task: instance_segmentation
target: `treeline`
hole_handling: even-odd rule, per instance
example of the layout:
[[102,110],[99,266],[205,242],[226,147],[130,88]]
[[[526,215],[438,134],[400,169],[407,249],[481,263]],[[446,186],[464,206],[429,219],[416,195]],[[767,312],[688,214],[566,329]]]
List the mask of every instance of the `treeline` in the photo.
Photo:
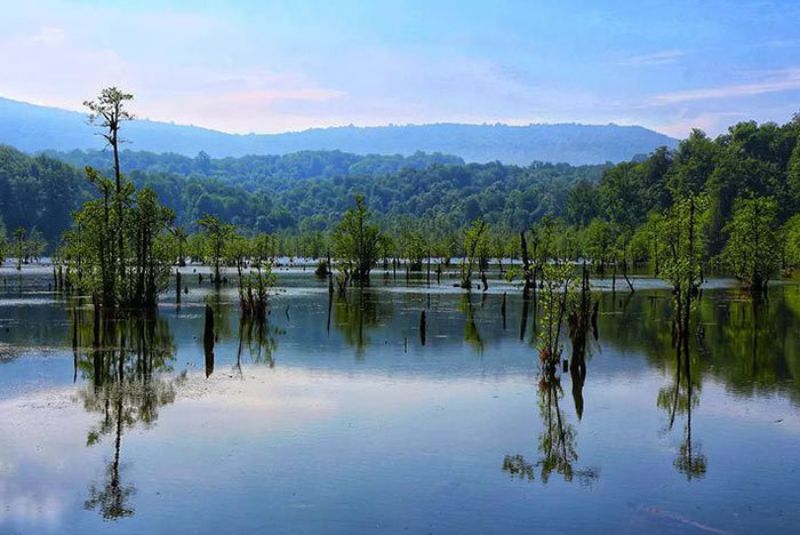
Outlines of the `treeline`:
[[660,149],[641,162],[621,163],[607,170],[598,184],[582,183],[570,192],[567,211],[570,224],[587,225],[594,219],[602,219],[625,229],[639,228],[656,214],[675,204],[678,198],[687,194],[707,194],[710,206],[708,238],[709,255],[714,256],[721,252],[730,233],[724,229],[732,215],[738,199],[768,197],[777,204],[776,222],[781,225],[800,210],[800,115],[782,126],[772,123],[741,122],[730,128],[728,133],[712,139],[699,130],[694,130],[689,137],[681,142],[675,151]]
[[[153,188],[162,203],[174,212],[176,224],[194,232],[198,219],[208,214],[251,233],[278,233],[291,236],[331,230],[358,195],[364,195],[382,223],[390,227],[403,219],[435,219],[456,230],[479,217],[492,224],[510,228],[527,226],[548,214],[564,217],[570,188],[577,183],[596,183],[607,166],[581,166],[535,163],[527,167],[509,166],[497,163],[465,165],[457,158],[442,155],[386,156],[359,156],[338,152],[306,152],[283,156],[257,156],[216,160],[204,157],[188,158],[177,155],[121,151],[122,170],[133,186]],[[111,151],[58,153],[73,166],[44,154],[30,156],[9,147],[0,146],[0,215],[7,228],[38,229],[53,250],[71,223],[71,214],[96,194],[84,177],[83,166],[89,166],[110,175]]]
[[[119,157],[125,161],[126,172],[138,171],[149,174],[173,174],[196,179],[210,178],[226,183],[241,186],[250,191],[266,187],[275,190],[287,189],[299,180],[316,178],[327,179],[350,176],[375,176],[395,173],[405,168],[422,169],[435,165],[463,165],[463,160],[459,157],[437,153],[430,154],[418,152],[411,156],[393,155],[359,155],[337,151],[302,151],[285,155],[252,155],[235,158],[212,159],[207,153],[201,151],[194,158],[172,153],[157,153],[142,151],[122,150]],[[109,151],[88,151],[74,150],[69,152],[45,151],[46,155],[79,168],[90,166],[105,172],[113,167],[113,157]]]
[[[673,151],[662,147],[646,157],[616,165],[594,166],[534,163],[526,167],[491,164],[466,164],[452,157],[419,153],[413,156],[357,156],[339,152],[304,152],[281,157],[257,156],[214,160],[201,153],[196,158],[121,151],[122,169],[109,168],[113,152],[75,152],[57,155],[93,171],[84,173],[47,155],[29,156],[8,147],[0,147],[0,214],[9,234],[19,229],[56,249],[65,230],[73,226],[73,213],[97,196],[98,180],[88,182],[83,176],[115,176],[115,204],[128,206],[122,181],[136,191],[149,190],[168,211],[170,228],[185,236],[186,254],[201,256],[200,221],[210,216],[247,237],[268,234],[276,255],[326,257],[336,246],[336,231],[357,198],[380,233],[373,259],[403,258],[415,270],[427,259],[476,256],[481,266],[489,259],[540,257],[558,241],[559,258],[590,259],[596,272],[609,267],[627,279],[628,267],[649,261],[657,275],[670,254],[669,225],[689,203],[702,269],[723,268],[751,285],[761,286],[779,269],[800,264],[800,117],[784,124],[743,122],[713,140],[697,129]],[[464,239],[479,227],[472,256]]]

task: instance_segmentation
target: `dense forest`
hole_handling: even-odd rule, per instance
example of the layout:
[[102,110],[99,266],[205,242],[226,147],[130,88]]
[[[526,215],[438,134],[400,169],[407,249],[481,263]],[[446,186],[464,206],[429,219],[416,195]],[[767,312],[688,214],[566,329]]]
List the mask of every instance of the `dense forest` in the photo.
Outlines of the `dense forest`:
[[[276,233],[285,236],[329,234],[357,196],[362,196],[379,226],[395,236],[414,230],[419,236],[462,233],[476,219],[485,222],[504,249],[495,253],[514,256],[513,243],[520,231],[544,220],[557,223],[562,230],[583,235],[596,248],[618,250],[631,262],[658,259],[653,244],[663,213],[688,196],[703,198],[703,239],[705,255],[711,259],[720,258],[726,246],[747,246],[747,232],[756,237],[763,228],[783,234],[773,249],[784,266],[798,250],[800,195],[800,117],[783,124],[742,122],[714,140],[697,129],[673,151],[665,147],[635,161],[603,166],[534,163],[526,167],[499,164],[466,164],[454,156],[418,153],[412,156],[358,156],[341,152],[303,152],[292,155],[213,159],[202,153],[193,158],[170,154],[122,151],[123,171],[136,188],[150,187],[174,214],[174,224],[191,232],[199,229],[198,221],[207,214],[248,233]],[[94,194],[79,167],[92,166],[108,176],[112,162],[108,152],[49,153],[31,156],[4,146],[0,150],[0,211],[7,235],[22,226],[55,247],[72,221],[71,214]],[[748,212],[755,228],[737,228],[733,217],[738,210],[741,220]],[[455,257],[464,241],[457,239],[452,242]]]
[[[247,230],[266,232],[285,231],[291,233],[329,229],[360,194],[366,195],[371,208],[386,220],[403,217],[444,219],[454,230],[481,216],[491,223],[514,228],[531,224],[545,214],[563,215],[571,185],[581,182],[593,183],[600,179],[605,166],[576,166],[535,163],[525,168],[498,164],[464,164],[458,157],[419,153],[412,156],[360,156],[339,152],[304,152],[283,156],[251,156],[239,158],[212,159],[203,153],[192,159],[178,155],[122,151],[123,170],[136,187],[151,186],[164,204],[175,212],[177,224],[196,230],[196,221],[206,213]],[[38,228],[49,242],[55,244],[71,223],[70,214],[92,195],[92,187],[83,176],[83,166],[93,166],[108,175],[112,163],[111,152],[87,152],[53,153],[30,156],[9,147],[0,147],[0,214],[7,228]]]

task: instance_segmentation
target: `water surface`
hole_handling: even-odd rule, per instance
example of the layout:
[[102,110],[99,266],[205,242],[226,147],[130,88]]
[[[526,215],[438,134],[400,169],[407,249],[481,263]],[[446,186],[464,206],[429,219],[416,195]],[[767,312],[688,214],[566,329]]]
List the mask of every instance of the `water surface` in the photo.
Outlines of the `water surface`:
[[[744,533],[787,532],[800,524],[800,454],[800,286],[774,284],[767,301],[756,304],[740,295],[728,280],[712,280],[698,304],[688,372],[680,367],[671,341],[670,294],[660,281],[636,278],[636,293],[610,292],[609,281],[593,281],[600,301],[597,339],[589,340],[585,378],[565,370],[555,385],[541,380],[536,345],[537,307],[524,303],[518,286],[491,280],[489,292],[466,295],[447,278],[439,285],[378,272],[369,288],[329,298],[326,283],[299,269],[281,271],[267,324],[241,322],[232,288],[216,292],[189,267],[183,277],[190,290],[177,307],[170,292],[154,317],[103,322],[96,346],[91,307],[50,291],[49,271],[0,272],[0,533],[439,532]],[[210,353],[203,344],[205,303],[214,309],[216,341]],[[419,319],[424,310],[424,340]]]

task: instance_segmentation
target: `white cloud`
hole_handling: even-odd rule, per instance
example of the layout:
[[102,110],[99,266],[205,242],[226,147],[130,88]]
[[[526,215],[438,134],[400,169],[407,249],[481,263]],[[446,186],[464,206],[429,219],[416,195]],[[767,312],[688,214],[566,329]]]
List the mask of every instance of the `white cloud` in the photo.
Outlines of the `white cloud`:
[[674,63],[686,54],[680,50],[666,50],[657,52],[629,57],[619,63],[624,66],[639,67],[661,65]]
[[732,112],[702,113],[696,115],[682,114],[673,120],[660,124],[655,125],[653,129],[676,138],[686,138],[693,128],[698,128],[709,134],[714,134],[723,131],[731,124],[739,120],[747,117],[747,113],[731,111]]
[[676,104],[700,100],[725,99],[779,92],[800,90],[800,68],[789,68],[781,71],[777,74],[760,81],[755,82],[672,92],[653,96],[647,102],[651,105],[658,106]]

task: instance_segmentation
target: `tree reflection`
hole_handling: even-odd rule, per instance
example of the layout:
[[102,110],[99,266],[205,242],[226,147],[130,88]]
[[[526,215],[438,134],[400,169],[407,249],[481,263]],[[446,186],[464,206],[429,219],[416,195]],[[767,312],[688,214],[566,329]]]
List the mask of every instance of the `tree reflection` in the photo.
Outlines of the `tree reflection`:
[[78,367],[89,384],[77,394],[86,411],[101,414],[100,421],[87,433],[87,446],[98,445],[105,436],[113,436],[114,454],[105,467],[105,477],[102,483],[91,485],[85,505],[86,509],[97,509],[105,519],[112,520],[132,516],[135,510],[131,502],[136,492],[135,485],[122,481],[122,440],[125,432],[139,425],[150,426],[157,420],[159,408],[175,401],[176,389],[184,379],[184,375],[168,381],[162,377],[162,373],[172,371],[171,364],[174,357],[174,345],[167,323],[155,316],[137,316],[113,321],[101,319],[76,327],[76,340],[93,338],[91,349],[77,351]]
[[577,468],[578,457],[575,428],[568,420],[560,402],[564,395],[558,364],[562,356],[563,347],[560,341],[560,324],[566,312],[572,346],[572,356],[569,369],[573,383],[572,392],[578,419],[582,417],[584,407],[582,391],[586,376],[587,339],[590,328],[597,337],[596,323],[597,307],[591,295],[587,273],[584,268],[579,292],[575,291],[572,285],[564,284],[564,294],[543,294],[545,305],[552,304],[550,309],[545,307],[543,331],[539,336],[541,346],[539,354],[541,363],[538,391],[540,418],[543,427],[538,439],[538,460],[532,464],[519,454],[505,456],[502,469],[513,477],[534,480],[538,469],[540,481],[546,484],[554,473],[563,477],[564,481],[571,482],[576,478],[583,484],[591,485],[599,476],[598,470],[590,468]]
[[274,353],[277,348],[277,336],[284,334],[283,330],[273,326],[263,317],[241,316],[239,326],[239,341],[237,351],[236,369],[241,373],[241,365],[243,353],[247,350],[251,360],[255,364],[266,364],[271,368],[275,366]]
[[[368,330],[378,326],[381,313],[386,312],[382,309],[379,313],[379,301],[377,296],[368,289],[360,288],[355,288],[346,292],[337,294],[334,300],[334,325],[343,336],[346,343],[356,349],[356,355],[362,357],[370,341],[367,335]],[[391,310],[390,305],[386,305],[387,309]]]
[[467,293],[462,296],[461,309],[465,314],[465,323],[464,340],[472,346],[478,353],[482,353],[484,349],[484,343],[475,320],[474,307],[472,303],[470,294]]
[[599,302],[591,295],[588,271],[584,265],[581,278],[580,293],[572,302],[568,316],[569,332],[572,348],[572,353],[569,363],[569,367],[572,383],[572,394],[578,420],[582,418],[584,409],[583,390],[587,372],[586,361],[588,353],[588,342],[590,329],[596,342],[598,338],[598,332],[597,319]]
[[[725,384],[730,394],[740,396],[755,396],[779,392],[790,396],[795,402],[800,401],[800,331],[797,327],[800,320],[800,293],[794,285],[781,285],[770,289],[768,300],[742,299],[736,290],[706,290],[702,298],[693,301],[694,327],[687,333],[691,341],[703,340],[691,351],[700,351],[699,355],[692,359],[692,374],[699,385],[708,375]],[[601,315],[599,321],[605,344],[624,349],[623,355],[643,354],[656,366],[674,369],[675,352],[671,300],[659,290],[646,293],[637,292],[626,311],[619,315]],[[608,295],[601,295],[604,307],[608,304]]]
[[692,411],[700,404],[698,395],[701,385],[698,375],[692,373],[693,361],[688,333],[680,326],[687,324],[682,321],[680,309],[678,310],[673,330],[674,336],[675,368],[672,385],[660,389],[657,399],[657,405],[668,413],[668,420],[667,429],[672,430],[678,415],[686,415],[682,440],[674,464],[675,468],[686,476],[688,480],[704,477],[707,469],[707,459],[702,453],[701,444],[694,441],[692,434]]
[[560,475],[567,482],[572,482],[576,477],[581,484],[590,485],[599,478],[599,472],[592,468],[577,468],[578,456],[576,442],[576,432],[574,426],[568,422],[564,411],[560,404],[563,393],[559,378],[556,374],[544,373],[541,378],[538,386],[539,408],[543,428],[538,437],[538,459],[534,462],[530,462],[522,455],[518,454],[505,456],[502,469],[511,476],[521,479],[534,480],[538,476],[542,483],[548,483],[553,473]]

